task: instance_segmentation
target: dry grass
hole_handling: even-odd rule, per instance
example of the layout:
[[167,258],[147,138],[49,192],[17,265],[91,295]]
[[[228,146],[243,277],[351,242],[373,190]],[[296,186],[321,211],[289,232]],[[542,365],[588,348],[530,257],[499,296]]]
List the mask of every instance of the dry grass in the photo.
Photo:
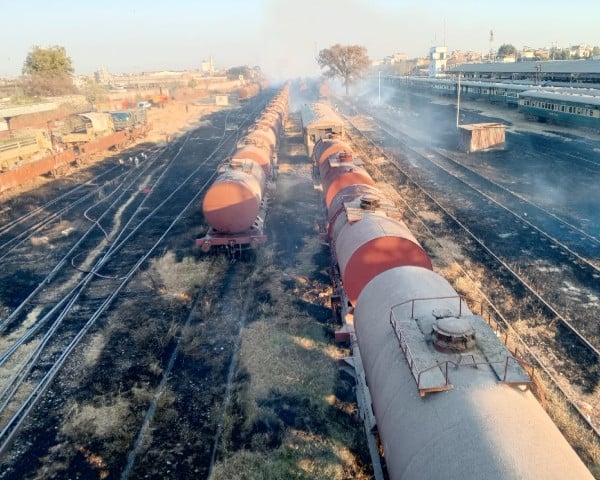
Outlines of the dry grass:
[[[213,479],[365,479],[370,478],[357,450],[365,449],[361,425],[352,424],[356,406],[341,395],[340,378],[336,362],[346,352],[333,344],[326,325],[318,322],[309,311],[322,311],[330,286],[323,283],[319,265],[315,263],[322,252],[316,221],[314,228],[303,236],[292,252],[293,261],[283,262],[288,266],[281,268],[282,259],[275,257],[274,250],[264,249],[256,256],[254,273],[246,284],[249,291],[257,292],[257,300],[252,308],[252,318],[242,331],[237,371],[240,381],[235,400],[225,427],[219,462],[214,466]],[[310,179],[308,162],[305,167],[280,165],[278,196],[283,197],[294,182]],[[308,198],[298,204],[298,209],[313,208]],[[231,439],[237,435],[242,438],[242,447]]]
[[[547,412],[567,439],[571,445],[575,445],[579,454],[583,456],[592,474],[596,479],[600,478],[600,442],[595,435],[590,435],[590,431],[589,427],[581,421],[575,419],[574,413],[571,406],[565,400],[561,392],[556,388],[551,380],[543,375],[538,375],[543,386],[545,396],[548,403]],[[595,392],[597,397],[599,392]]]
[[278,319],[264,319],[253,323],[243,333],[241,352],[241,364],[250,374],[251,379],[248,392],[250,399],[255,400],[266,397],[274,386],[283,394],[316,397],[325,400],[326,396],[332,391],[336,376],[334,357],[337,351],[325,341],[321,327],[310,322],[304,316],[305,326],[299,325],[292,318],[288,318],[289,326],[299,331],[295,334],[282,330],[280,322],[285,319],[280,316]]
[[371,478],[355,467],[354,455],[346,446],[314,433],[295,430],[290,430],[284,437],[282,445],[277,450],[269,452],[245,450],[239,450],[227,459],[227,463],[218,463],[214,468],[212,477],[216,480],[248,480],[252,479],[271,480],[278,480],[290,478],[312,480],[366,480]]
[[63,424],[62,430],[64,434],[70,437],[79,438],[90,436],[101,439],[106,439],[111,437],[121,430],[126,423],[127,418],[131,416],[131,407],[129,401],[119,396],[113,402],[99,405],[88,404],[82,405],[73,403],[69,409],[69,420]]

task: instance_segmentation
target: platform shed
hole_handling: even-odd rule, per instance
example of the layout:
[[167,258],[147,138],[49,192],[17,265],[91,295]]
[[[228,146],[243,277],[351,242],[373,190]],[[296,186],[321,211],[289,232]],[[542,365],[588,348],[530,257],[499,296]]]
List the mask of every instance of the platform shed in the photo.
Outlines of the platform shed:
[[505,149],[505,125],[501,123],[479,123],[477,124],[467,124],[459,126],[459,139],[460,147],[468,153],[486,150]]

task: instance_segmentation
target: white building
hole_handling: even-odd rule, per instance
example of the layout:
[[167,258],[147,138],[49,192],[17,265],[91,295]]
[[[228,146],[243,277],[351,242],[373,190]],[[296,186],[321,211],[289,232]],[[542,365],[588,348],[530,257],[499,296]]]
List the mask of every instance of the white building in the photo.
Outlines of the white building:
[[448,55],[446,46],[439,46],[435,47],[431,47],[429,54],[429,77],[436,77],[444,73],[446,69],[446,64]]
[[201,72],[206,74],[211,75],[215,72],[214,64],[212,55],[210,56],[208,60],[206,60],[202,61],[201,66]]

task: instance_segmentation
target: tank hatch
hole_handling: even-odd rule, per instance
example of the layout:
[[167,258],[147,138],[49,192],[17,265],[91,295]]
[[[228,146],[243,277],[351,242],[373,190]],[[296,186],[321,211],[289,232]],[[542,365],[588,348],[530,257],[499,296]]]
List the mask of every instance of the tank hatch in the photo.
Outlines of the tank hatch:
[[471,351],[476,345],[476,338],[475,331],[468,321],[464,318],[448,317],[438,318],[432,326],[432,338],[435,349],[445,353],[461,353]]
[[381,202],[379,198],[373,195],[363,195],[360,199],[360,208],[364,210],[374,210],[381,207]]

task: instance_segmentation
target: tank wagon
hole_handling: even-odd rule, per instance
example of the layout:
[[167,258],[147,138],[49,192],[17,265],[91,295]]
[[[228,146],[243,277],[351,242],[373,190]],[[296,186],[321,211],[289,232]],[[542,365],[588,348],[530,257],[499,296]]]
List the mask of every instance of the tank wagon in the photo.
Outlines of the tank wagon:
[[[532,370],[513,355],[482,316],[475,315],[447,281],[432,270],[431,261],[402,220],[392,201],[376,187],[371,179],[347,173],[349,181],[339,188],[327,175],[340,163],[360,163],[348,144],[343,150],[339,139],[323,138],[315,144],[312,158],[322,175],[321,180],[326,207],[327,232],[332,258],[332,277],[335,289],[332,304],[343,325],[335,338],[351,342],[353,354],[347,361],[353,366],[357,382],[357,398],[368,438],[377,430],[389,479],[557,479],[568,478],[589,479],[593,477],[529,390]],[[371,438],[370,445],[377,478],[383,478],[378,449]]]
[[[596,89],[546,86],[520,83],[510,83],[461,80],[460,85],[460,92],[461,98],[477,101],[481,100],[516,108],[523,114],[527,120],[547,122],[551,122],[577,128],[587,128],[600,132],[600,92]],[[396,89],[406,89],[412,91],[457,98],[458,80],[455,78],[441,78],[389,76],[383,79],[384,84]]]
[[225,250],[232,256],[236,256],[246,249],[253,249],[265,243],[264,222],[269,201],[274,192],[274,181],[277,175],[277,149],[279,136],[287,118],[289,95],[289,87],[286,85],[269,104],[244,138],[240,141],[234,154],[220,166],[216,178],[203,199],[202,210],[209,229],[204,237],[196,239],[196,245],[206,252],[213,250]]

